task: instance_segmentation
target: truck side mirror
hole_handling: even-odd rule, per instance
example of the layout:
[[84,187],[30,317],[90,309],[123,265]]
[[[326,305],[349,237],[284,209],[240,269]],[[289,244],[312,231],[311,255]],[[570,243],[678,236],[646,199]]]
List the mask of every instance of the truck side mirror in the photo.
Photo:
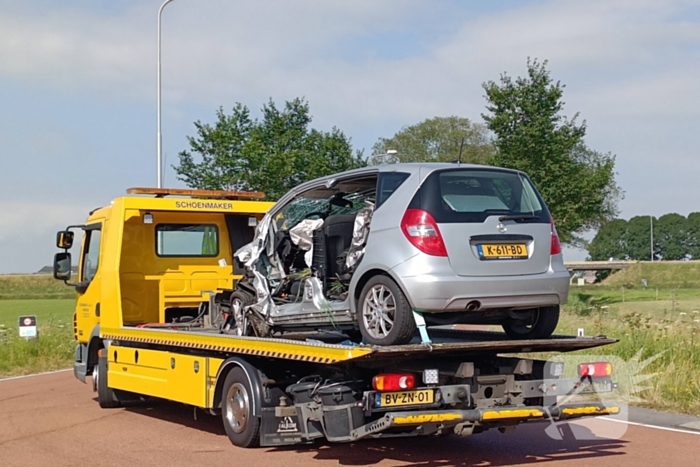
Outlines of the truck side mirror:
[[59,231],[57,234],[57,247],[63,249],[69,249],[72,247],[74,238],[74,232],[70,231]]
[[59,280],[68,281],[71,277],[71,254],[67,252],[60,252],[55,254],[54,258],[53,271],[53,277]]

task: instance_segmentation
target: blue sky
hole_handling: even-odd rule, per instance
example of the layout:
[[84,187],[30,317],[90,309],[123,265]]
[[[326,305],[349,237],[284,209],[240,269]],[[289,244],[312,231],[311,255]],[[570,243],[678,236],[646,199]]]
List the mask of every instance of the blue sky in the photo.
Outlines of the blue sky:
[[[168,166],[176,162],[178,152],[187,148],[187,135],[194,135],[194,120],[211,121],[218,106],[228,110],[238,101],[257,111],[270,97],[279,103],[299,96],[308,99],[316,128],[340,127],[366,155],[378,137],[390,136],[400,128],[434,116],[461,115],[480,122],[485,103],[481,84],[505,72],[514,76],[524,74],[527,56],[548,59],[552,76],[565,84],[566,115],[578,112],[588,125],[587,145],[597,150],[617,154],[618,180],[627,195],[620,205],[622,216],[700,211],[700,161],[700,0],[495,1],[403,0],[336,2],[316,0],[242,2],[226,0],[176,0],[166,7],[163,18],[163,146]],[[131,186],[156,185],[156,13],[161,0],[119,1],[74,0],[69,2],[4,0],[0,21],[0,272],[32,272],[51,262],[55,231],[63,225],[82,222],[88,210],[106,204]],[[182,186],[169,167],[165,186]],[[566,250],[566,259],[583,259],[585,252]]]

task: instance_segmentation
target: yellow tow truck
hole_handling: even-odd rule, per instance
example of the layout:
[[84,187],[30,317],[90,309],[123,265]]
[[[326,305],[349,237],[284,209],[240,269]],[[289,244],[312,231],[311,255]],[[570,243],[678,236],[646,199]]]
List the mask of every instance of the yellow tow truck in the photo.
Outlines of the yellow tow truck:
[[[598,400],[561,404],[558,399],[571,393],[614,392],[611,365],[603,361],[580,365],[577,377],[564,378],[562,363],[519,357],[522,352],[562,352],[597,347],[617,342],[607,337],[554,336],[543,340],[513,340],[500,333],[455,330],[450,328],[430,329],[432,341],[380,347],[354,342],[342,333],[291,333],[276,337],[238,336],[224,325],[231,310],[228,301],[237,281],[244,273],[233,252],[253,240],[256,227],[273,203],[263,201],[262,193],[197,190],[133,188],[107,206],[90,212],[84,224],[72,225],[57,233],[57,247],[63,250],[54,256],[54,277],[76,288],[77,300],[74,318],[75,351],[74,374],[83,384],[90,377],[101,408],[114,408],[137,399],[160,398],[187,404],[220,416],[232,444],[245,447],[310,443],[319,438],[339,443],[379,437],[458,434],[466,436],[494,428],[507,431],[522,423],[616,414],[621,407]],[[71,281],[71,252],[77,230],[83,231],[76,283]]]

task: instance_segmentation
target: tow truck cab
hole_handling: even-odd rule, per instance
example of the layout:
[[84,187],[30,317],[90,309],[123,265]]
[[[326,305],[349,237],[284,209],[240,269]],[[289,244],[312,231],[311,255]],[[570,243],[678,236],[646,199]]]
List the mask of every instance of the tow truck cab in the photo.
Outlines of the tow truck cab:
[[[201,303],[206,302],[210,293],[223,289],[232,289],[235,280],[241,277],[240,266],[234,263],[233,252],[252,240],[257,223],[273,203],[260,200],[264,194],[220,191],[130,188],[127,196],[117,198],[108,206],[93,210],[83,225],[71,225],[57,234],[57,246],[64,250],[54,256],[54,277],[76,287],[77,301],[73,319],[74,335],[77,342],[75,353],[75,374],[83,383],[97,363],[97,352],[101,346],[100,327],[116,328],[182,322],[196,316]],[[78,260],[77,281],[71,282],[71,249],[76,230],[83,232]]]

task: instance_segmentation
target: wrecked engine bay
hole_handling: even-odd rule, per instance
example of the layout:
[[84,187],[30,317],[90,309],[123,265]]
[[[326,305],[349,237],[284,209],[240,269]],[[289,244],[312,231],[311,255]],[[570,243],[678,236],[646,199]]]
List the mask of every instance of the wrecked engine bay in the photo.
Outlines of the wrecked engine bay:
[[245,275],[238,282],[234,291],[219,301],[225,319],[222,328],[224,332],[262,337],[272,336],[282,332],[341,331],[351,337],[357,321],[350,310],[349,286],[353,273],[363,258],[373,212],[376,179],[354,181],[353,191],[348,192],[342,184],[329,195],[329,189],[316,189],[295,198],[280,209],[268,213],[259,224],[253,241],[235,252],[235,258],[245,269]]

